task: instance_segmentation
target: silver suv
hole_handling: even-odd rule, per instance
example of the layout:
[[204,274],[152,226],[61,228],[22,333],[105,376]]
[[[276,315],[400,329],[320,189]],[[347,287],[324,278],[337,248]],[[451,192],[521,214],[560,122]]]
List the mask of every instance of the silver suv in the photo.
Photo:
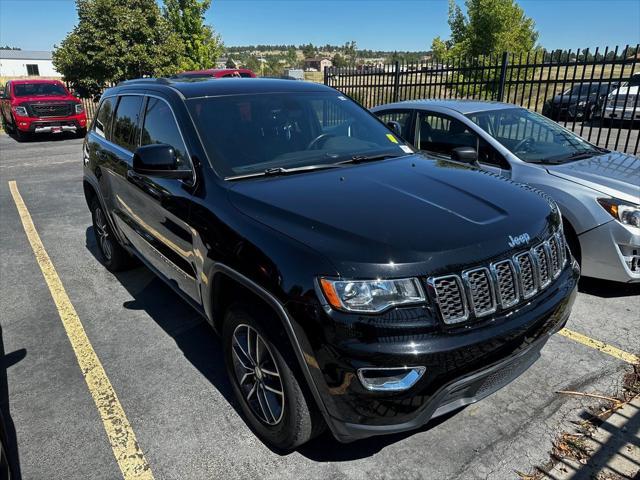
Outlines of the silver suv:
[[433,156],[471,164],[515,181],[531,185],[551,195],[561,208],[568,242],[575,256],[581,263],[582,275],[621,282],[640,282],[640,157],[611,151],[595,146],[549,119],[523,108],[511,104],[465,100],[415,100],[374,107],[372,111],[407,141]]

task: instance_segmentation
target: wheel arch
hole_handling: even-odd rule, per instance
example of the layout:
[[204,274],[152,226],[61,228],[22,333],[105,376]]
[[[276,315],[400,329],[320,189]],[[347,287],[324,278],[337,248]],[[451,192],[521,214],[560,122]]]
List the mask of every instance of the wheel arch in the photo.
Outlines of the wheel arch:
[[285,309],[283,304],[273,295],[252,280],[224,264],[216,263],[213,267],[212,272],[209,276],[211,284],[209,299],[209,312],[212,324],[218,332],[222,332],[225,309],[237,302],[242,297],[242,304],[248,301],[250,306],[266,306],[273,315],[272,320],[276,321],[282,335],[287,341],[297,362],[297,366],[304,377],[306,386],[311,393],[317,407],[330,429],[334,431],[333,423],[309,368],[310,348],[304,334],[297,334],[294,326],[294,322]]

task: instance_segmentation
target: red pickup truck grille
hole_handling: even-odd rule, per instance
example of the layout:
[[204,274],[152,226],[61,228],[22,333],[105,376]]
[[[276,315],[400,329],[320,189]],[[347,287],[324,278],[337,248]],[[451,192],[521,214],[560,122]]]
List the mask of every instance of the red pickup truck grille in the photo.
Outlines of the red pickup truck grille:
[[33,116],[41,118],[52,117],[62,117],[69,116],[73,114],[73,105],[64,103],[53,103],[49,104],[43,103],[37,104],[31,104],[30,106],[33,113]]

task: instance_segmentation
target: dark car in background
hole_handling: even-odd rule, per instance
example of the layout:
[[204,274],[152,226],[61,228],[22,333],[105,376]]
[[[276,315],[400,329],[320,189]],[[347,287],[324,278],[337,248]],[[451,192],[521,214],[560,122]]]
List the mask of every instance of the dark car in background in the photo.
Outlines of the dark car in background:
[[573,304],[579,271],[565,244],[558,205],[542,193],[468,166],[418,154],[368,111],[334,89],[313,83],[263,79],[251,80],[184,81],[147,79],[125,82],[105,92],[84,145],[84,193],[92,215],[98,251],[106,267],[113,271],[130,267],[132,254],[161,277],[221,334],[226,367],[237,400],[249,426],[271,447],[287,450],[305,442],[327,427],[342,441],[414,429],[437,417],[484,398],[524,372],[537,358],[549,337],[564,326]]
[[554,120],[582,120],[587,121],[593,118],[599,114],[605,99],[609,93],[617,88],[618,84],[606,83],[581,83],[575,85],[561,93],[556,95],[551,99],[546,101],[542,111],[543,115]]

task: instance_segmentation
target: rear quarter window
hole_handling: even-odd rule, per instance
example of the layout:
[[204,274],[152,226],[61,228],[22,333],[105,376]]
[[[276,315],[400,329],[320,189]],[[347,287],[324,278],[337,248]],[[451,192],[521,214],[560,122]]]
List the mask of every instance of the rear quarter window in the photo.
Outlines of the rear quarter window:
[[110,130],[114,107],[114,98],[107,98],[102,103],[97,114],[95,123],[94,124],[94,132],[98,135],[108,140],[111,138],[111,132]]

